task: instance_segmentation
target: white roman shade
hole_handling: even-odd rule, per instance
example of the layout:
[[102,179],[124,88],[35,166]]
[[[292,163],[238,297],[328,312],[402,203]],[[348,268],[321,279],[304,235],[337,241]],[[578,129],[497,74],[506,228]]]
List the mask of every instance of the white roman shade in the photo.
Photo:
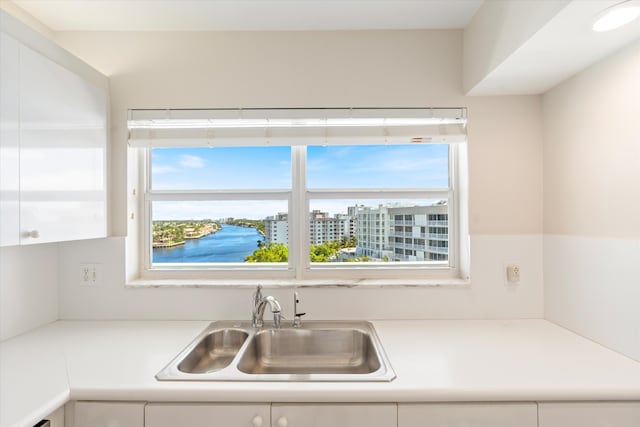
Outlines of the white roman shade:
[[128,119],[129,145],[135,147],[260,146],[399,144],[420,143],[458,143],[466,141],[466,108],[407,108],[385,109],[363,108],[345,108],[341,109],[218,109],[184,110],[130,110]]

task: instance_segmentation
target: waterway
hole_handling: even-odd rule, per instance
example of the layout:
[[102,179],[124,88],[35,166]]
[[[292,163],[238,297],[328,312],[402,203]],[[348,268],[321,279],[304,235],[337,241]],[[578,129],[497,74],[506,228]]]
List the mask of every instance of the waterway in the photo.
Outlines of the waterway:
[[205,263],[244,262],[245,257],[252,254],[258,248],[257,241],[264,241],[264,236],[254,228],[222,224],[222,229],[203,238],[186,240],[184,245],[167,248],[153,248],[153,263]]

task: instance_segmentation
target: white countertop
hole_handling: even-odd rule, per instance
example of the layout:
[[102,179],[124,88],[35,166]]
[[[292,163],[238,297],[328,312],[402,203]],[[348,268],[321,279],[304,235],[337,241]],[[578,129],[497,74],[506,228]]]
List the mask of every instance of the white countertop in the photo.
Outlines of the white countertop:
[[640,363],[619,354],[544,320],[476,321],[447,321],[373,321],[375,327],[397,376],[394,381],[386,383],[168,382],[157,382],[153,376],[211,322],[199,321],[152,322],[146,321],[61,321],[3,342],[0,348],[0,427],[29,426],[69,400],[96,400],[266,402],[418,402],[441,401],[536,401],[559,400],[640,400]]

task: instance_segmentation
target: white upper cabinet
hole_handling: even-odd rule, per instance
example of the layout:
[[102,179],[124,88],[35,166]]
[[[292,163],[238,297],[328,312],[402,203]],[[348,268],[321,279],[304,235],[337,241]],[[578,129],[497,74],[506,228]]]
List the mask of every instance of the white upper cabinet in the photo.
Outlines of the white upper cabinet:
[[18,61],[20,46],[16,40],[4,33],[0,33],[0,246],[19,245],[19,120],[20,108],[19,87],[18,83],[20,70]]
[[[106,236],[106,183],[105,174],[106,152],[106,96],[97,89],[73,73],[41,55],[25,47],[20,49],[20,215],[22,244],[62,241]],[[34,230],[38,236],[31,235]]]
[[[107,148],[107,114],[108,100],[106,78],[58,47],[3,15],[1,92],[2,104],[2,172],[0,186],[2,197],[2,224],[0,242],[1,246],[67,241],[103,237],[107,234],[106,152]],[[11,24],[7,34],[4,27],[7,22]],[[38,50],[30,48],[30,44],[37,46]],[[104,79],[104,85],[95,82]],[[49,58],[49,52],[56,61]]]

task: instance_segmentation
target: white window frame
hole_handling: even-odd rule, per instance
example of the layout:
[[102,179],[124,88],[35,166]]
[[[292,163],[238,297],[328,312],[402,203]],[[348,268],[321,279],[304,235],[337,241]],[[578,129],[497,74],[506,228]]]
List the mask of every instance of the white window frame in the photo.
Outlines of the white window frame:
[[[399,189],[308,189],[306,183],[306,145],[291,145],[292,189],[256,190],[151,190],[151,148],[129,148],[138,154],[138,182],[142,185],[140,213],[138,217],[139,237],[144,241],[132,246],[139,248],[139,270],[135,280],[129,280],[130,285],[154,286],[171,285],[189,286],[223,285],[240,286],[260,284],[267,285],[371,285],[378,286],[403,284],[418,285],[468,284],[469,275],[468,232],[466,208],[466,144],[449,144],[449,187],[432,189],[413,188]],[[309,257],[310,201],[321,199],[368,199],[447,199],[449,226],[449,251],[447,264],[411,262],[311,263]],[[232,263],[151,265],[152,247],[152,223],[151,206],[154,201],[181,201],[285,200],[288,204],[289,260],[286,265],[279,263]]]

